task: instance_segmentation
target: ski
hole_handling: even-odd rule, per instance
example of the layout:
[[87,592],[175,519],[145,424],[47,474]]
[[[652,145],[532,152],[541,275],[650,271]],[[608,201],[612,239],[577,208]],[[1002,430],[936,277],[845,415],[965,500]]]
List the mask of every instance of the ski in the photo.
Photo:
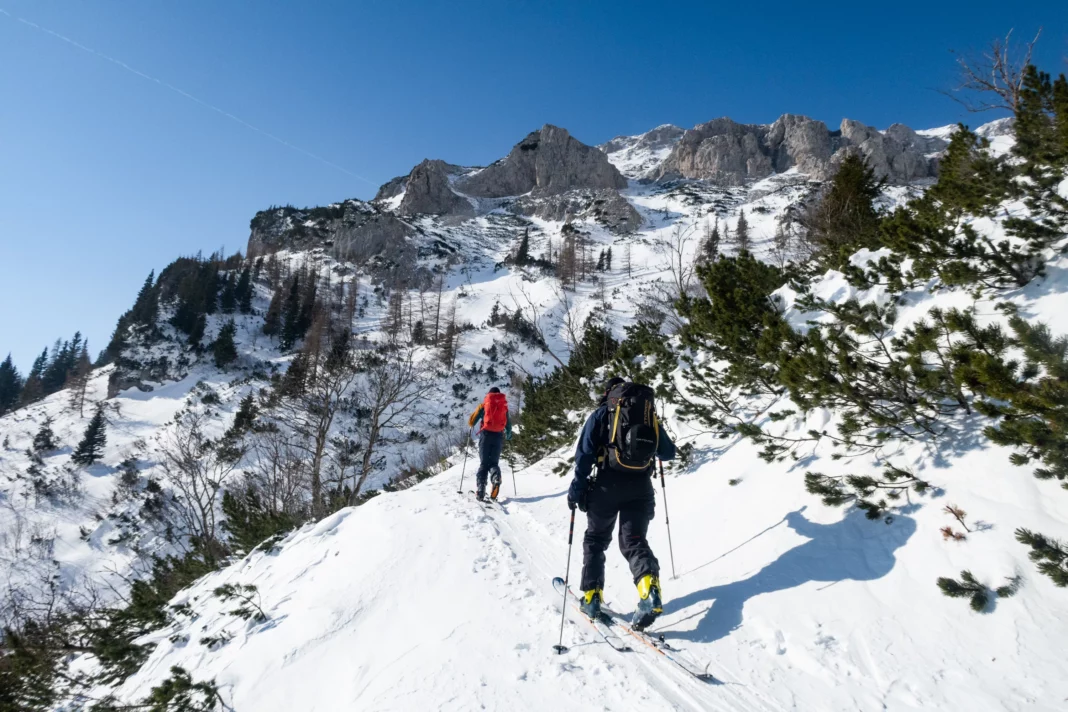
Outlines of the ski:
[[[604,622],[610,625],[613,630],[618,630],[630,636],[661,656],[682,671],[702,682],[716,684],[720,682],[715,676],[708,672],[708,665],[702,667],[695,662],[688,659],[681,650],[672,646],[664,640],[662,636],[655,636],[644,631],[638,631],[632,628],[621,615],[612,611],[606,607],[602,605],[602,615],[608,619]],[[553,579],[554,588],[562,595],[564,583],[563,578],[557,577]],[[573,591],[569,588],[569,595],[578,600]],[[583,614],[584,618],[590,619]]]
[[[578,604],[578,598],[569,590],[572,605],[576,612],[591,625],[608,645],[618,652],[630,652],[634,650],[624,642],[613,630],[611,617],[604,614],[597,620],[591,618],[582,612]],[[558,577],[553,579],[553,585],[559,595],[563,596],[564,580]]]
[[503,508],[503,502],[499,500],[495,500],[488,497],[482,500],[478,500],[476,496],[476,492],[470,489],[469,493],[475,500],[479,504],[485,509],[495,509],[504,512],[508,511]]

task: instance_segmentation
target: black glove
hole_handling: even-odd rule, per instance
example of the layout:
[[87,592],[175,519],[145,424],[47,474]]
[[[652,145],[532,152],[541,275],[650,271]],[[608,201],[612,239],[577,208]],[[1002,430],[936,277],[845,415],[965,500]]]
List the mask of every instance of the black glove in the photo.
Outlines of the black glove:
[[573,511],[576,507],[583,512],[587,512],[587,483],[579,480],[576,477],[572,482],[569,488],[567,499],[569,509]]

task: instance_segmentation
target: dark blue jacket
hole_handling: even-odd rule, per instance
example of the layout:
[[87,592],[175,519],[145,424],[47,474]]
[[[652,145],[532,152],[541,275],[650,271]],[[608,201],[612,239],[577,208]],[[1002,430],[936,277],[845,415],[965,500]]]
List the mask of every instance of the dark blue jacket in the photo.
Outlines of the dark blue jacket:
[[[608,423],[610,416],[610,411],[607,405],[601,405],[588,418],[582,431],[575,453],[575,479],[584,489],[601,449],[607,446]],[[676,448],[666,431],[658,422],[658,439],[657,458],[667,461],[675,458]]]

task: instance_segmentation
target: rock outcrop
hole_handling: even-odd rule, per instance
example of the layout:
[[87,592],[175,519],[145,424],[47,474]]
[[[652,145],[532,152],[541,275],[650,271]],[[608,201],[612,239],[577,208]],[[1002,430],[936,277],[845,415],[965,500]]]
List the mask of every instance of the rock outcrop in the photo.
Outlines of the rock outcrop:
[[404,192],[410,173],[409,175],[399,176],[392,179],[381,186],[380,186],[372,202],[377,202],[390,199],[396,197]]
[[431,214],[469,215],[475,213],[470,201],[453,191],[450,184],[450,167],[444,161],[427,159],[417,165],[407,177],[403,196],[396,211],[402,215]]
[[257,213],[251,222],[251,231],[247,247],[247,255],[253,256],[271,253],[282,249],[301,250],[327,248],[339,258],[367,266],[372,277],[383,280],[401,278],[406,270],[414,267],[416,251],[407,239],[415,232],[412,226],[392,213],[365,201],[350,200],[328,206],[301,210],[291,207],[274,208]]
[[628,234],[636,231],[642,225],[642,217],[634,207],[614,189],[602,189],[598,190],[576,190],[565,193],[542,197],[523,196],[510,205],[510,210],[521,215],[538,217],[547,220],[564,220],[569,218],[592,219],[602,224],[612,232],[618,234]]
[[547,124],[515,145],[507,156],[478,172],[457,181],[456,188],[462,193],[476,197],[493,198],[531,194],[541,196],[560,194],[573,189],[616,189],[626,187],[627,181],[607,159],[604,153],[573,138],[567,130]]
[[740,185],[794,168],[816,179],[825,179],[832,175],[838,163],[850,152],[858,152],[868,160],[879,177],[900,183],[936,175],[937,163],[930,155],[944,148],[946,144],[942,139],[922,136],[899,123],[882,132],[849,119],[843,120],[839,131],[829,131],[824,123],[802,116],[786,114],[770,125],[739,124],[728,118],[716,119],[688,130],[675,145],[670,154],[649,177],[658,180],[678,178],[701,179],[724,185]]

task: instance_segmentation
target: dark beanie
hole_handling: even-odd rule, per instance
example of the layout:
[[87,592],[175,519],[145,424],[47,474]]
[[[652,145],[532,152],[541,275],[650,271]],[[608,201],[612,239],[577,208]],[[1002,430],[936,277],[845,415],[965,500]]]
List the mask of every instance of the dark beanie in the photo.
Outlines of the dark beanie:
[[611,390],[615,386],[626,382],[625,378],[617,377],[613,377],[607,381],[605,388],[606,393]]
[[490,388],[488,392],[492,394],[497,394],[501,392],[499,388],[495,386]]

